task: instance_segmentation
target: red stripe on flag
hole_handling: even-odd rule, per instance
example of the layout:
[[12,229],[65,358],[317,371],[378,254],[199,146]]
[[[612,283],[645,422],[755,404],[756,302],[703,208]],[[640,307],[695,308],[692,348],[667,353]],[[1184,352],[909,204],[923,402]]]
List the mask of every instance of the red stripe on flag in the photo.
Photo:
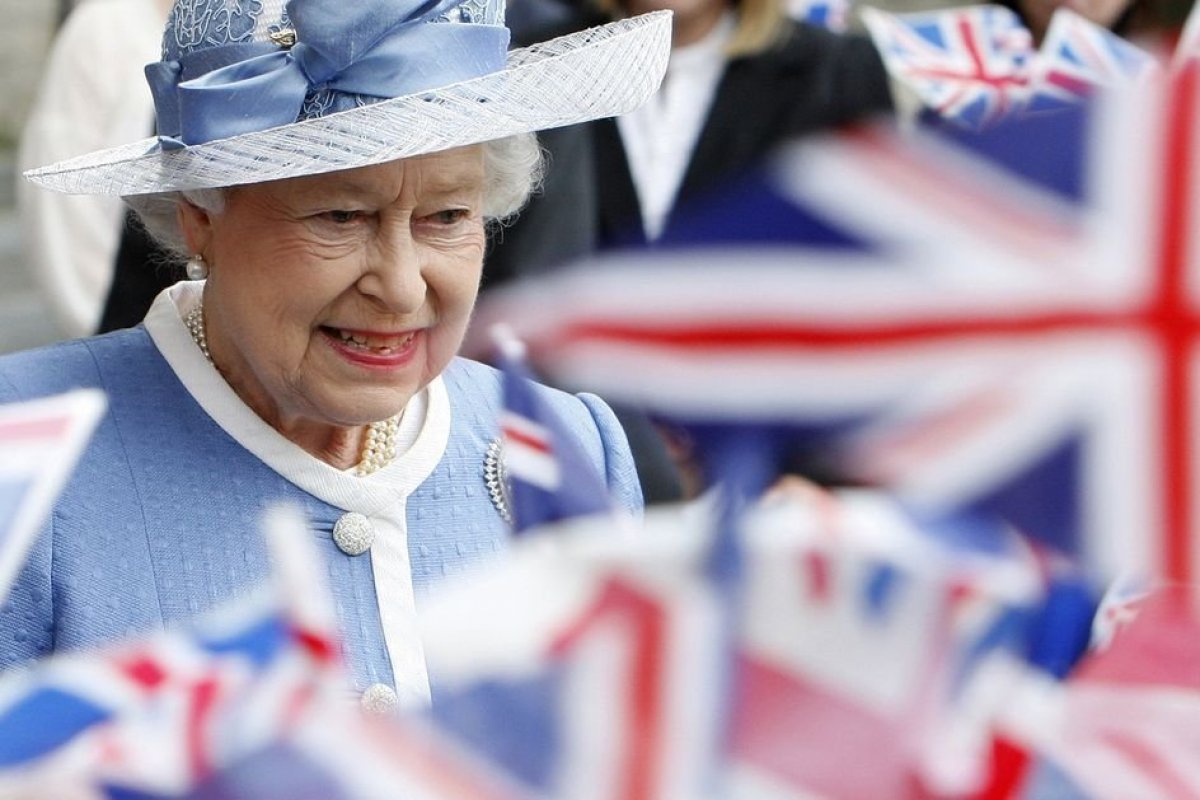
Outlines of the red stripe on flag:
[[1186,267],[1190,242],[1192,162],[1191,152],[1195,135],[1195,94],[1197,86],[1197,62],[1188,61],[1172,82],[1165,123],[1165,141],[1161,156],[1163,188],[1159,261],[1161,272],[1157,313],[1164,349],[1163,424],[1161,435],[1164,463],[1163,495],[1165,536],[1163,573],[1170,581],[1188,584],[1194,579],[1190,548],[1192,522],[1189,496],[1192,483],[1190,438],[1195,432],[1189,421],[1192,400],[1188,361],[1191,353],[1195,323],[1186,305]]
[[631,729],[625,758],[629,766],[626,788],[620,796],[631,800],[649,800],[657,795],[659,770],[665,733],[662,715],[662,675],[665,657],[664,648],[665,621],[660,606],[639,593],[619,583],[613,583],[613,590],[621,604],[628,607],[637,627],[637,644],[631,692]]
[[317,632],[298,626],[292,628],[292,634],[301,648],[317,663],[321,665],[327,665],[333,663],[337,656],[337,650],[333,642],[327,637]]
[[1091,94],[1094,87],[1090,81],[1056,70],[1047,73],[1043,79],[1047,83],[1077,96],[1086,96]]
[[666,620],[664,611],[659,603],[619,579],[610,579],[599,592],[594,604],[550,646],[551,654],[560,658],[566,656],[574,644],[598,623],[613,620],[629,625],[632,642],[628,698],[628,729],[622,732],[624,750],[618,770],[616,799],[625,800],[650,800],[658,795],[662,754],[666,735],[662,706],[664,685]]
[[292,688],[283,706],[280,727],[280,731],[289,731],[298,727],[305,713],[313,708],[314,701],[318,696],[318,688],[315,682],[307,682]]
[[[974,73],[969,76],[972,81],[999,88],[1007,86],[1023,86],[1028,82],[1024,77],[1008,75],[994,75],[988,70],[988,66],[979,48],[975,28],[968,19],[964,18],[958,21],[959,32],[965,48],[975,67]],[[1002,91],[999,96],[1002,107],[996,111],[1002,111],[1005,104],[1005,98]]]
[[[1006,87],[1022,87],[1028,83],[1027,79],[1014,75],[999,75],[985,74],[969,70],[960,70],[949,68],[920,67],[922,68],[912,68],[906,71],[918,77],[961,81],[965,83],[978,83],[1002,89]],[[968,45],[973,57],[975,56],[975,49]],[[999,98],[1004,99],[1003,92],[999,92]]]
[[56,438],[62,436],[67,430],[71,420],[65,416],[47,418],[0,421],[0,442],[18,440]]
[[975,796],[975,800],[1008,800],[1021,796],[1019,791],[1024,785],[1031,762],[1030,754],[1027,750],[1016,743],[1004,737],[996,737],[992,742],[990,762],[992,769],[988,784],[979,794]]
[[806,588],[808,599],[813,601],[822,602],[829,600],[831,590],[831,583],[829,559],[825,553],[815,550],[809,550],[802,558],[803,584]]
[[159,688],[166,680],[168,676],[166,671],[152,657],[139,655],[128,661],[118,664],[118,668],[131,681],[146,691],[153,691]]
[[[1015,339],[1028,338],[1035,345],[1047,334],[1116,331],[1139,328],[1157,322],[1156,317],[1145,313],[1098,313],[1066,311],[1059,313],[1013,317],[974,316],[970,318],[938,320],[928,318],[860,325],[801,323],[780,320],[776,325],[758,320],[745,323],[732,322],[726,325],[697,325],[686,319],[676,325],[658,327],[637,322],[626,323],[595,320],[567,324],[552,341],[538,342],[539,350],[549,351],[584,342],[622,343],[685,351],[690,349],[735,350],[749,348],[764,352],[818,349],[856,349],[868,346],[909,345],[954,340],[968,345],[970,337]],[[1196,320],[1188,319],[1189,330],[1196,328]]]
[[186,752],[189,766],[193,779],[202,779],[211,774],[213,767],[205,740],[205,734],[216,704],[219,687],[217,678],[209,677],[198,681],[191,687],[190,704],[185,722]]
[[506,440],[540,452],[549,455],[552,451],[550,445],[544,438],[529,434],[509,426],[503,426],[502,431],[503,435]]

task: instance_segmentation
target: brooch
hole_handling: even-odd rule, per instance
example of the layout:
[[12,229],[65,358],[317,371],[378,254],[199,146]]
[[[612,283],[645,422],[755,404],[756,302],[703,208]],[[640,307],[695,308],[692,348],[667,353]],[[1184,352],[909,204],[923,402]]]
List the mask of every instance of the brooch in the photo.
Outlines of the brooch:
[[484,477],[489,496],[502,519],[511,526],[513,521],[509,499],[510,493],[507,475],[504,463],[502,438],[496,437],[488,446],[484,461]]
[[269,38],[273,44],[283,49],[289,49],[295,46],[297,42],[297,36],[295,30],[289,29],[284,29],[269,33]]

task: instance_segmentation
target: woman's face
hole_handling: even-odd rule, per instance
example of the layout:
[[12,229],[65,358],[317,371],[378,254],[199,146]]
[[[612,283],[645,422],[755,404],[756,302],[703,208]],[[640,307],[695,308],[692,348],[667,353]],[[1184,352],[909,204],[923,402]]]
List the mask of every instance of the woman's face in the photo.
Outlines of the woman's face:
[[394,415],[449,364],[464,337],[479,285],[485,242],[483,215],[484,164],[482,147],[474,146],[370,167],[229,189],[223,211],[213,214],[185,205],[181,219],[187,241],[211,266],[205,293],[206,329],[212,358],[232,387],[255,412],[279,430],[306,425],[358,426]]

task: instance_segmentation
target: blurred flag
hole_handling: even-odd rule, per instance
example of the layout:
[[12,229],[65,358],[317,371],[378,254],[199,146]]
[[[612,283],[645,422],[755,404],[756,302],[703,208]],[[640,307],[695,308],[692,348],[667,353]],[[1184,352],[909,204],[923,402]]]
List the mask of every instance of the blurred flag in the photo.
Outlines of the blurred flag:
[[92,390],[81,390],[53,398],[25,403],[0,406],[0,603],[4,599],[55,499],[67,481],[102,415],[106,404],[102,393]]
[[499,365],[503,372],[504,411],[501,418],[503,474],[495,479],[511,504],[514,528],[517,532],[575,517],[612,512],[614,508],[604,479],[596,471],[578,443],[577,437],[567,430],[555,411],[540,397],[524,362],[523,346],[507,329],[499,328],[493,332],[500,354]]
[[1160,75],[1160,67],[1154,57],[1115,34],[1066,8],[1060,8],[1055,11],[1034,63],[1031,91],[1025,110],[1033,113],[1060,108],[1065,103],[1076,102],[1091,95],[1100,87],[1116,88],[1142,85]]
[[[1043,610],[1057,603],[1027,544],[1011,528],[978,519],[923,520],[881,494],[851,491],[810,506],[787,504],[760,514],[752,527],[753,543],[741,652],[741,682],[735,728],[734,774],[748,786],[744,796],[797,796],[800,788],[831,798],[974,797],[994,781],[997,720],[1007,694],[1041,668],[1032,657],[1048,625]],[[1091,620],[1086,606],[1077,614],[1058,617],[1052,637],[1078,654]]]
[[1143,85],[1161,73],[1157,60],[1150,54],[1066,8],[1056,9],[1040,48],[1034,52],[1031,36],[1016,16],[1006,8],[988,5],[897,15],[869,8],[863,10],[863,18],[892,75],[913,91],[926,107],[948,122],[977,130],[1012,114],[1050,111],[1086,99],[1099,87],[1114,88]]
[[183,628],[94,651],[58,655],[0,682],[0,797],[102,797],[117,800],[366,800],[400,797],[410,800],[529,800],[529,795],[483,761],[419,720],[366,716],[350,696],[341,665],[332,607],[324,587],[323,573],[302,518],[288,508],[270,510],[264,523],[274,566],[271,590],[238,600]]
[[[1047,591],[1041,573],[1011,530],[1000,527],[943,530],[938,539],[893,501],[865,493],[809,506],[786,505],[755,515],[745,530],[744,602],[727,637],[721,595],[705,568],[715,510],[705,506],[650,510],[640,536],[622,538],[596,524],[567,539],[529,539],[515,546],[510,560],[462,579],[431,598],[423,619],[426,650],[437,688],[432,720],[446,736],[489,760],[527,790],[548,798],[871,797],[965,796],[987,784],[998,710],[1028,664]],[[1087,638],[1087,615],[1056,635],[1077,642]],[[724,673],[726,655],[738,663],[732,674]]]
[[87,653],[57,655],[29,670],[9,675],[0,686],[0,786],[40,785],[43,780],[65,781],[122,791],[172,795],[196,787],[230,764],[281,741],[310,714],[324,715],[333,697],[342,705],[337,645],[332,636],[332,616],[322,591],[322,573],[307,545],[306,529],[300,516],[280,509],[268,517],[266,529],[277,571],[276,591],[246,598],[184,631],[173,631]]
[[680,213],[680,238],[650,251],[615,253],[537,284],[501,293],[479,311],[479,318],[512,322],[542,367],[554,376],[676,419],[788,422],[810,438],[811,450],[836,454],[843,478],[889,488],[926,514],[996,514],[1048,545],[1112,576],[1130,570],[1189,582],[1197,574],[1196,451],[1195,397],[1196,309],[1197,208],[1189,162],[1198,135],[1196,66],[1107,107],[1010,120],[980,134],[946,130],[905,138],[877,128],[797,145],[766,170]]
[[[1055,779],[1067,778],[1079,788],[1068,796],[1112,800],[1134,797],[1176,798],[1182,800],[1200,796],[1200,774],[1193,755],[1200,741],[1200,674],[1196,669],[1200,631],[1197,621],[1194,587],[1167,586],[1145,591],[1138,603],[1137,614],[1129,616],[1107,644],[1087,657],[1065,684],[1046,685],[1013,698],[1001,722],[1014,739],[1025,741]],[[1035,796],[1057,797],[1054,779]],[[1032,790],[1038,790],[1038,774],[1029,775]]]
[[1015,13],[1001,6],[983,5],[938,11],[897,15],[869,7],[862,8],[862,18],[882,56],[889,72],[914,92],[928,108],[945,118],[974,129],[982,128],[1024,103],[1029,88],[1031,63],[1034,56],[1032,38]]
[[445,734],[484,757],[533,794],[548,798],[697,798],[710,796],[719,714],[727,700],[717,677],[725,651],[716,599],[700,569],[703,527],[680,527],[673,511],[650,512],[646,529],[635,536],[616,532],[600,517],[579,522],[568,537],[536,537],[514,544],[511,558],[462,579],[433,596],[422,615],[423,639],[434,685],[433,721]]

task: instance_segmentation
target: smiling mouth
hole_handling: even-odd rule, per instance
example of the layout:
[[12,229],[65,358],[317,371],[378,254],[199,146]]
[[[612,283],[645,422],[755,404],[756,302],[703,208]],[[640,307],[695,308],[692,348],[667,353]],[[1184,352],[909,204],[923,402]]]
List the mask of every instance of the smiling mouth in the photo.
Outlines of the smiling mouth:
[[391,355],[402,351],[411,344],[416,335],[417,331],[411,331],[401,334],[381,334],[322,326],[323,333],[351,349],[379,355]]

